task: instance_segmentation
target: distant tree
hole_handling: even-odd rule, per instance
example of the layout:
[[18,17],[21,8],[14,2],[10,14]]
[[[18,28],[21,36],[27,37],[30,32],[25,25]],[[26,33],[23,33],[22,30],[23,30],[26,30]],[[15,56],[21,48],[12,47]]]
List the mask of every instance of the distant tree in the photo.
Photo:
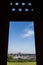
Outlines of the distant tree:
[[13,56],[12,55],[8,55],[7,60],[8,61],[9,61],[13,60]]
[[8,55],[8,59],[13,59],[13,56],[12,55]]

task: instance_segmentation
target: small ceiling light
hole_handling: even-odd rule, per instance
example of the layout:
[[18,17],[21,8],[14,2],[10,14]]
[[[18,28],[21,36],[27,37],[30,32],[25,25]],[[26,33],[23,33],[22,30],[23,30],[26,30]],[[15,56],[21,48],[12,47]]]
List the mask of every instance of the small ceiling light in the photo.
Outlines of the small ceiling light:
[[10,6],[11,5],[14,3],[10,2]]
[[22,5],[24,6],[25,4],[23,1]]
[[30,10],[27,8],[26,7],[25,12],[28,12]]
[[17,3],[16,1],[15,5],[19,5],[18,1]]
[[30,10],[33,11],[33,9]]
[[13,13],[15,10],[15,8],[12,8]]
[[29,6],[33,5],[31,4],[33,3],[28,3]]
[[22,10],[22,8],[19,8],[18,11],[21,12]]

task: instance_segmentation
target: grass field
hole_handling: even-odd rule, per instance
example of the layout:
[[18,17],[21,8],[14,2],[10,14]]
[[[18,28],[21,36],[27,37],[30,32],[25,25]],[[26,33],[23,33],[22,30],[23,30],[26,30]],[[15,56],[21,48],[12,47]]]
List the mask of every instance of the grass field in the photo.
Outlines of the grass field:
[[7,62],[7,65],[36,65],[36,62]]

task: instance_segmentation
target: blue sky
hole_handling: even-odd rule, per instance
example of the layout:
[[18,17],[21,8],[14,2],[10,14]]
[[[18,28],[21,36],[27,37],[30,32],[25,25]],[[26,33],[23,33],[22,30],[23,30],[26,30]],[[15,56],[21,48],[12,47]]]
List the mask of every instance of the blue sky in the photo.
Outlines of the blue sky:
[[9,34],[8,47],[8,53],[35,53],[35,43],[34,30],[34,22],[32,21],[26,22],[28,21],[20,21],[16,22],[18,21],[12,21],[14,22],[10,21],[9,26],[10,24],[9,29]]

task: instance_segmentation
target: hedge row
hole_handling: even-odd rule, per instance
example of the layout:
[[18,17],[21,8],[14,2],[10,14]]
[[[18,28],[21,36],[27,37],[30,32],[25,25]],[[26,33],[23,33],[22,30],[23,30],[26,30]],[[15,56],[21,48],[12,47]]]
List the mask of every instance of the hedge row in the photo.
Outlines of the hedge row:
[[27,60],[21,59],[7,59],[8,62],[28,62],[26,61],[32,62],[37,61],[32,59],[29,60],[25,59]]

